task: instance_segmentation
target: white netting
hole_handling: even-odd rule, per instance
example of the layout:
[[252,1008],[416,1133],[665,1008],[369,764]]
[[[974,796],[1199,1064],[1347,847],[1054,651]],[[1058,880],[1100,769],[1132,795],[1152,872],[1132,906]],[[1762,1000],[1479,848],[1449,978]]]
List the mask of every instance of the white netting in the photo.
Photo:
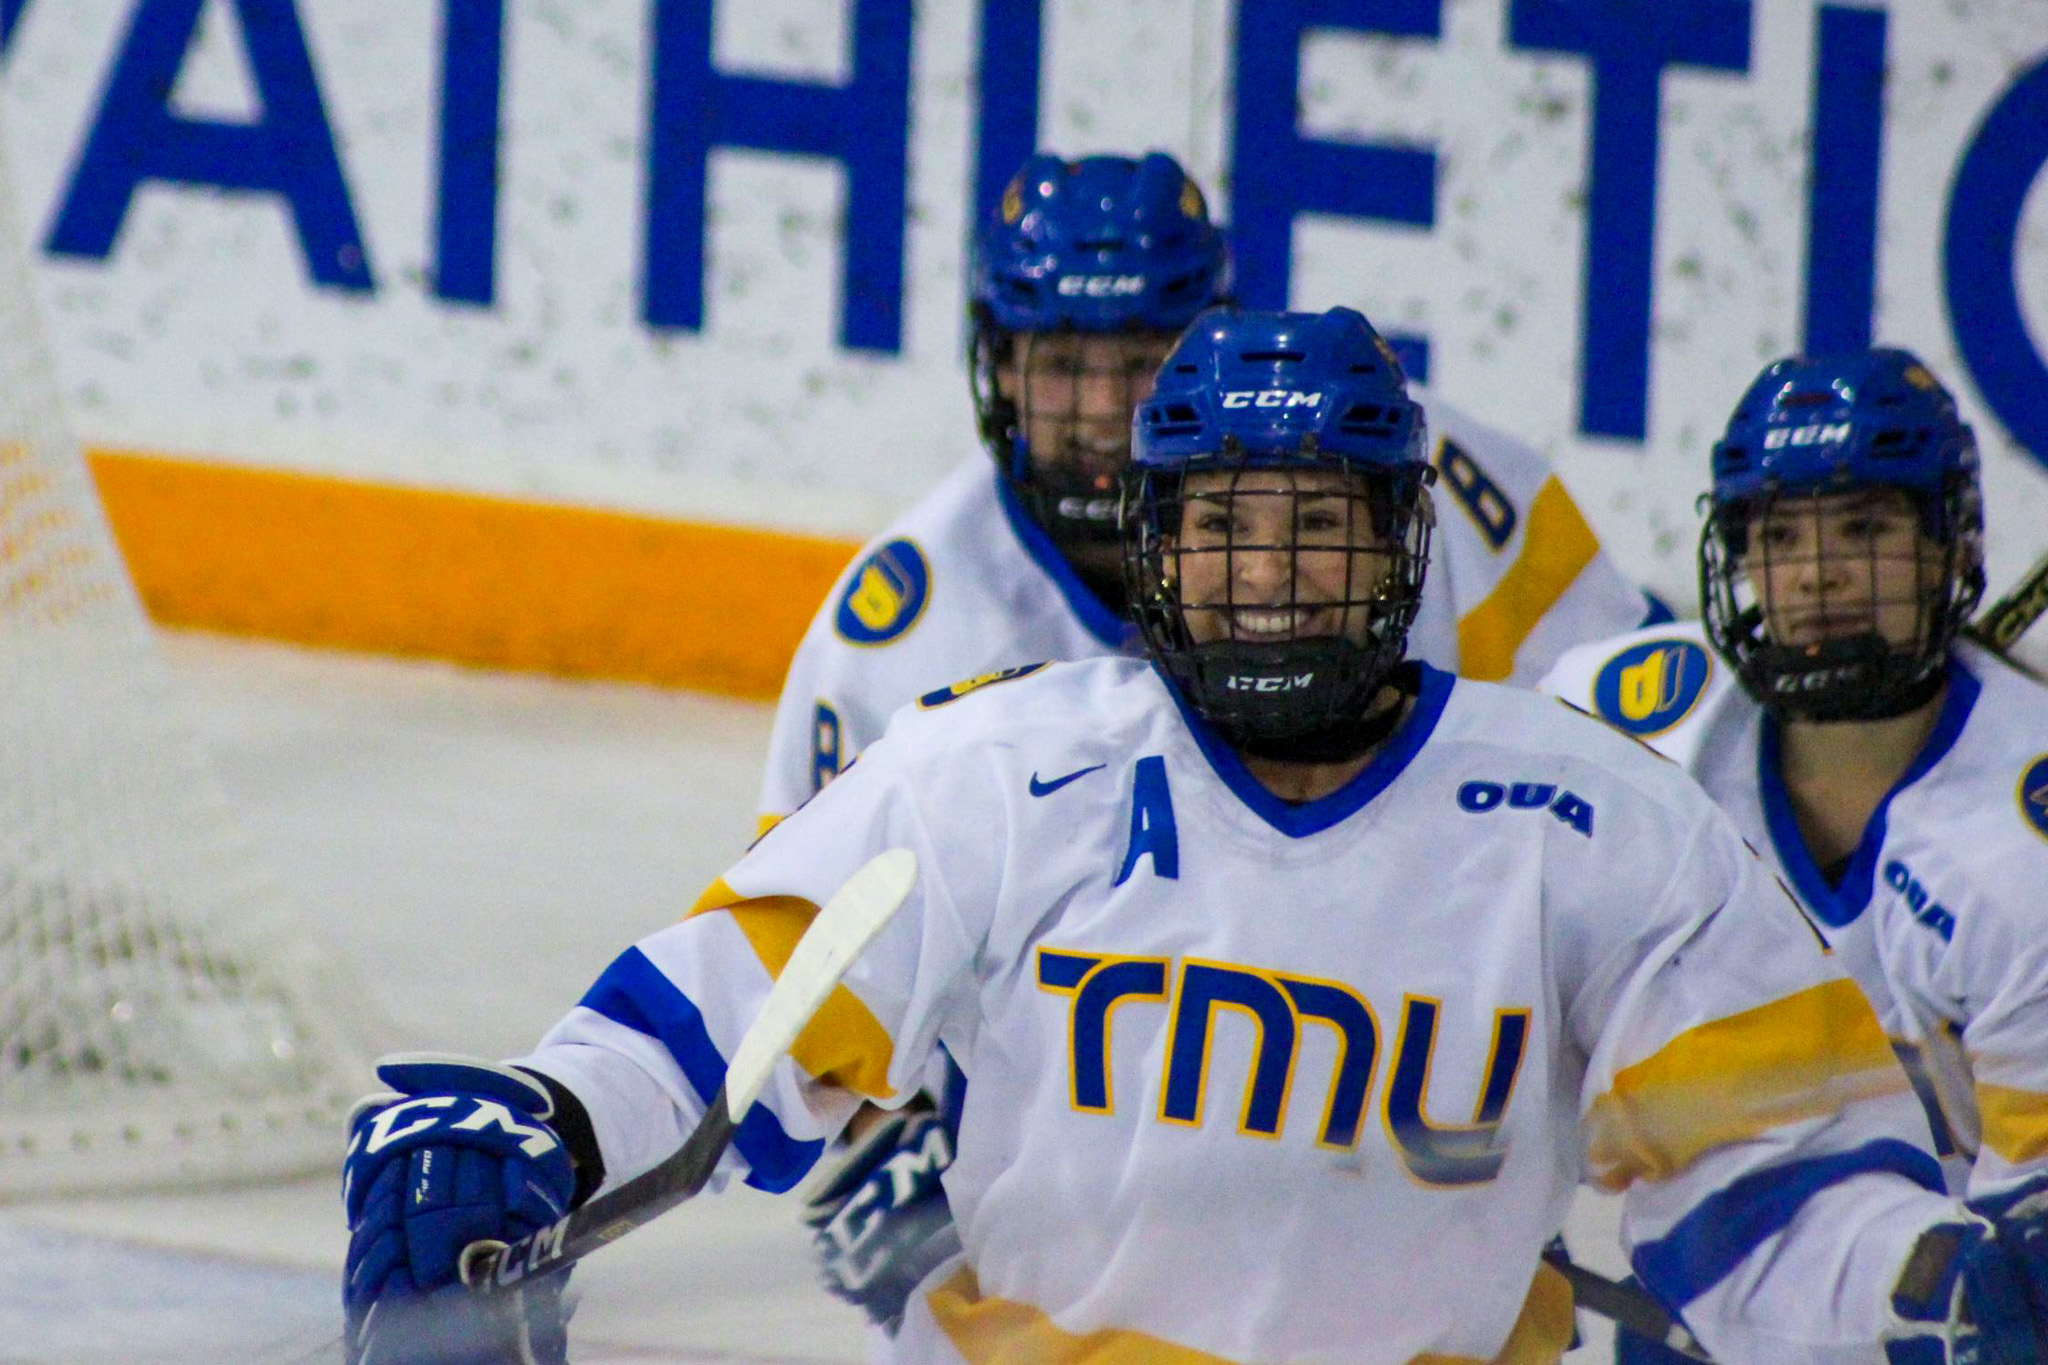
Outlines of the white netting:
[[368,1080],[353,1042],[356,1006],[334,1007],[336,971],[255,866],[185,721],[75,443],[62,423],[54,380],[33,314],[25,259],[0,163],[0,1197],[253,1178],[331,1165],[338,1158],[341,1117]]

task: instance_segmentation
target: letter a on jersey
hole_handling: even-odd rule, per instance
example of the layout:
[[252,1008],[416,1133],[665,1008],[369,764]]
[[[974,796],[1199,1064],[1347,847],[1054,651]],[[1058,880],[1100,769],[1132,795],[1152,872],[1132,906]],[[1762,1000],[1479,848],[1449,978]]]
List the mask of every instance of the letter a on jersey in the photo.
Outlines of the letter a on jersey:
[[1139,859],[1147,854],[1152,857],[1154,874],[1160,878],[1177,879],[1178,869],[1177,834],[1163,756],[1151,755],[1140,759],[1135,767],[1128,848],[1113,885],[1121,886],[1131,875]]

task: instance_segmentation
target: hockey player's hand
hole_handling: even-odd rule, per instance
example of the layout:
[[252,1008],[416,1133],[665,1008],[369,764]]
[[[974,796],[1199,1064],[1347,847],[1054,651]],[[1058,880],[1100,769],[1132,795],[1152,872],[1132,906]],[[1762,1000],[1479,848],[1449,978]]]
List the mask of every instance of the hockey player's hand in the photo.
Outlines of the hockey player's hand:
[[866,1132],[853,1145],[836,1174],[810,1202],[805,1220],[813,1230],[826,1289],[861,1308],[872,1321],[893,1333],[900,1324],[910,1293],[936,1266],[962,1249],[940,1181],[954,1156],[953,1135],[936,1113],[922,1111],[893,1115]]
[[459,1258],[467,1244],[484,1238],[509,1243],[548,1225],[566,1213],[575,1184],[570,1156],[561,1138],[545,1123],[553,1108],[547,1090],[525,1073],[483,1061],[432,1054],[402,1054],[379,1063],[378,1078],[398,1093],[371,1096],[351,1116],[343,1193],[351,1235],[344,1281],[347,1358],[351,1365],[559,1365],[566,1360],[566,1314],[561,1303],[566,1272],[504,1295],[480,1296],[459,1285]]
[[1908,1327],[1925,1324],[1931,1335],[1904,1338],[1887,1344],[1888,1358],[1894,1365],[2027,1365],[2048,1360],[2048,1176],[2038,1176],[2010,1190],[1971,1200],[1967,1207],[1978,1219],[1941,1225],[1924,1234],[1894,1293],[1894,1310]]

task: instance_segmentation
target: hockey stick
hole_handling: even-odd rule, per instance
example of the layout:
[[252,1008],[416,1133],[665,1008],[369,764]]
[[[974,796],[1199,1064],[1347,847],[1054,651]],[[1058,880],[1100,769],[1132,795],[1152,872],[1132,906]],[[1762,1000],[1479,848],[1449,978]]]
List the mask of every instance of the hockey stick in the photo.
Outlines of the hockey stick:
[[2018,639],[2048,608],[2048,554],[2044,554],[2018,583],[1964,630],[1965,637],[2004,656]]
[[800,939],[757,1016],[735,1050],[718,1094],[683,1147],[658,1165],[518,1242],[477,1241],[465,1247],[460,1263],[461,1281],[473,1290],[489,1292],[513,1289],[525,1280],[560,1270],[694,1196],[706,1185],[744,1117],[769,1080],[773,1070],[858,957],[904,901],[916,879],[916,856],[904,848],[877,855],[853,874],[825,904]]
[[1572,1287],[1574,1307],[1586,1309],[1684,1357],[1713,1365],[1712,1359],[1694,1335],[1645,1290],[1607,1278],[1568,1259],[1560,1248],[1556,1253],[1546,1251],[1544,1260],[1563,1275]]

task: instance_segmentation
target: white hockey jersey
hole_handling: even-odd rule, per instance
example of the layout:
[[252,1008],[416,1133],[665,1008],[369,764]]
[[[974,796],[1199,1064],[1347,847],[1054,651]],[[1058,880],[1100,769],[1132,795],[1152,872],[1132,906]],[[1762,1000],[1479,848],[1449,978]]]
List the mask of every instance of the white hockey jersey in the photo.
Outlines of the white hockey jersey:
[[[1140,652],[1134,635],[1083,586],[1043,533],[1008,495],[985,455],[965,463],[865,549],[836,585],[799,646],[781,694],[759,806],[765,825],[795,809],[876,738],[894,711],[933,686],[1030,662]],[[1539,452],[1419,391],[1433,440],[1438,520],[1421,608],[1410,634],[1409,655],[1467,677],[1532,684],[1566,647],[1670,616],[1617,571],[1571,498]]]
[[901,1104],[942,1044],[968,1075],[956,1160],[943,1179],[966,1253],[923,1285],[894,1344],[898,1360],[924,1362],[1551,1362],[1569,1338],[1568,1300],[1530,1297],[1530,1269],[1582,1176],[1621,1191],[1638,1266],[1728,1365],[1779,1360],[1792,1342],[1871,1362],[1890,1284],[1919,1231],[1953,1209],[1924,1150],[1924,1121],[1872,1012],[1758,858],[1682,772],[1550,698],[1425,670],[1411,718],[1342,790],[1304,805],[1274,799],[1141,661],[1102,658],[1034,667],[927,694],[818,797],[767,833],[685,919],[625,952],[529,1058],[584,1099],[613,1185],[675,1150],[719,1087],[725,1064],[814,909],[875,852],[908,846],[921,870],[907,904],[853,968],[742,1125],[729,1169],[770,1190],[794,1185],[861,1100]]
[[1973,1195],[2048,1166],[2048,690],[1967,641],[1955,647],[1947,698],[1925,749],[1874,813],[1839,885],[1831,885],[1807,850],[1777,771],[1775,727],[1708,643],[1698,623],[1649,629],[1569,651],[1541,686],[1636,736],[1689,769],[1775,867],[1870,997],[1927,1102],[1944,1155],[1959,1154]]

